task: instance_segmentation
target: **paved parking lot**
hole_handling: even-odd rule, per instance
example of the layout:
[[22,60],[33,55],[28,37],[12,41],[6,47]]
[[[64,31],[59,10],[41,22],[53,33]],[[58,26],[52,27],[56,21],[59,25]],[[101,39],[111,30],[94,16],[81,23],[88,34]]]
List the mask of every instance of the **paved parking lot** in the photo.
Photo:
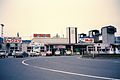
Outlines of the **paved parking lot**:
[[120,59],[89,59],[81,58],[78,56],[49,56],[47,57],[37,57],[19,58],[10,58],[0,59],[0,79],[3,80],[116,80],[120,80]]

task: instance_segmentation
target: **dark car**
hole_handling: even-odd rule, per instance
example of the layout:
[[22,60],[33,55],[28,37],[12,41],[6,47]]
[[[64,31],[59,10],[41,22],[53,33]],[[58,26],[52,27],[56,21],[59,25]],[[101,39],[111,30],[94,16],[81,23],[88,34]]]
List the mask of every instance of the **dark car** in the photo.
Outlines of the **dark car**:
[[13,51],[13,53],[12,54],[14,58],[20,57],[24,58],[22,57],[28,57],[29,56],[28,53],[20,51]]
[[0,51],[0,57],[3,58],[4,58],[8,57],[8,53],[5,52],[7,51]]

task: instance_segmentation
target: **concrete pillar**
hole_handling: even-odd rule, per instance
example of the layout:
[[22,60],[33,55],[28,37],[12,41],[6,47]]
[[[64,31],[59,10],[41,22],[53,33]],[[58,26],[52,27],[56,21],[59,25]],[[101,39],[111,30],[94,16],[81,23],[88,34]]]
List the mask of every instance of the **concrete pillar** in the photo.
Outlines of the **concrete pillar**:
[[73,55],[73,45],[71,45],[71,50]]
[[47,51],[47,48],[48,47],[44,46],[44,52]]

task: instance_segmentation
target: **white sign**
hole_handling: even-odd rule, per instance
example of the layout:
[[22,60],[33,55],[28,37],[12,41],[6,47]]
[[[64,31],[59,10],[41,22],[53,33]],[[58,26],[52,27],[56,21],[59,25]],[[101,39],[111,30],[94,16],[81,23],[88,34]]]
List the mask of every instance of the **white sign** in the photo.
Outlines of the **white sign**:
[[94,39],[92,38],[79,38],[79,42],[82,43],[93,43],[94,41]]

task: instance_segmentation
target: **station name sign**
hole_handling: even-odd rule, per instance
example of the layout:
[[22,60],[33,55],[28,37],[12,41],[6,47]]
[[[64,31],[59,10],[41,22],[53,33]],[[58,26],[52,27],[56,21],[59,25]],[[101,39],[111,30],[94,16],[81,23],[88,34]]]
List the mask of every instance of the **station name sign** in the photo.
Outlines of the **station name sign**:
[[4,43],[22,43],[22,41],[21,37],[4,37]]

